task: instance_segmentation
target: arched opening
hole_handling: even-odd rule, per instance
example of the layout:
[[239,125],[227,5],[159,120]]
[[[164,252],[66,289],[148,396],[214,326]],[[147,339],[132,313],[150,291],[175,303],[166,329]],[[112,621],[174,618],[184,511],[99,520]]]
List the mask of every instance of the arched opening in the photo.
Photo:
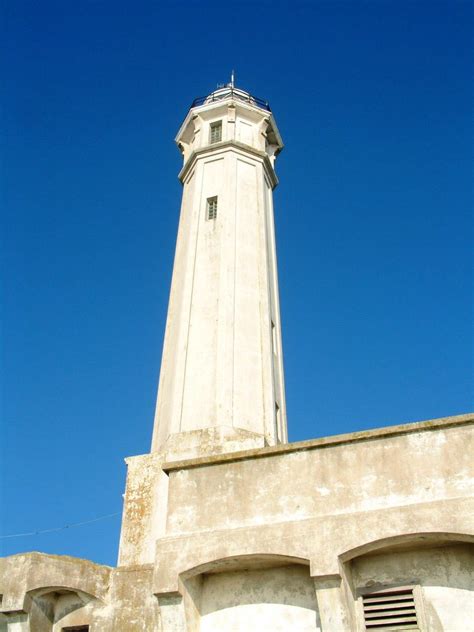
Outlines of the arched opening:
[[89,628],[91,617],[92,609],[97,600],[94,596],[73,587],[65,586],[49,586],[34,589],[27,593],[27,599],[29,603],[29,623],[30,629],[40,632],[86,632]]
[[314,632],[320,630],[314,586],[309,570],[309,560],[276,555],[247,555],[211,561],[184,573],[181,578],[186,589],[185,601],[188,621],[198,619],[200,632],[214,632],[231,629],[235,632],[248,632],[250,621],[254,630],[273,632],[296,630],[303,632]]
[[474,611],[474,538],[468,535],[447,533],[413,533],[368,543],[347,552],[341,557],[352,591],[356,616],[362,629],[370,629],[377,624],[379,630],[388,629],[383,627],[386,620],[393,622],[404,613],[413,617],[417,629],[439,632],[450,630],[474,631],[474,622],[466,621],[466,613]]

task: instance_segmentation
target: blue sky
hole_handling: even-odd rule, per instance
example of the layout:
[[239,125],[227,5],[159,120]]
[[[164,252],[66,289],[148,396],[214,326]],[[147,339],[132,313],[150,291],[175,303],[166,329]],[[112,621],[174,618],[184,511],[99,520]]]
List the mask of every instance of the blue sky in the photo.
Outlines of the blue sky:
[[[235,67],[238,86],[270,101],[286,147],[276,163],[280,182],[275,201],[289,429],[290,441],[463,413],[472,409],[472,118],[472,3],[455,1],[289,2],[35,2],[17,1],[3,5],[2,38],[4,43],[2,177],[2,304],[1,535],[48,529],[121,511],[125,479],[124,457],[149,451],[181,192],[177,176],[182,160],[172,140],[192,100],[213,90]],[[3,554],[31,550],[73,555],[115,565],[120,521],[118,516],[91,524],[42,535],[0,540]]]

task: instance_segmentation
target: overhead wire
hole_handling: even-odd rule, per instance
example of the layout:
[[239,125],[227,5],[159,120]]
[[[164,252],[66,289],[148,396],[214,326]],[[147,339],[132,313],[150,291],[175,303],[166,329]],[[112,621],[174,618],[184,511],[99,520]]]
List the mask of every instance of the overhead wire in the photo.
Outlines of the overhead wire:
[[6,535],[0,535],[0,539],[23,537],[38,535],[49,533],[62,531],[67,529],[74,528],[97,522],[105,519],[117,516],[121,514],[121,512],[115,512],[108,514],[102,515],[92,519],[69,524],[60,527],[45,529],[37,530],[28,532],[8,534]]

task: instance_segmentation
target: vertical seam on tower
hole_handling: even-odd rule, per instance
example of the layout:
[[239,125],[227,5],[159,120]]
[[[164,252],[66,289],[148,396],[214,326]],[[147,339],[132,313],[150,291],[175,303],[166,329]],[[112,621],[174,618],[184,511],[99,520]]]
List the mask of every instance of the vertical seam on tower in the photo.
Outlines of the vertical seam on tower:
[[[264,361],[264,350],[263,327],[264,323],[262,299],[262,274],[267,271],[262,269],[262,228],[260,219],[262,215],[261,200],[260,194],[262,193],[263,186],[263,182],[261,178],[260,168],[262,166],[260,162],[254,166],[255,181],[257,194],[257,237],[259,246],[258,269],[259,303],[259,318],[260,322],[259,331],[260,355],[261,359],[260,364],[261,377],[263,424],[263,434],[265,438],[266,404],[265,374]],[[263,226],[265,230],[265,218],[263,213]],[[266,243],[264,243],[265,249],[265,261],[267,257],[266,252]],[[273,384],[272,389],[273,392]]]
[[[278,392],[280,399],[280,416],[282,435],[285,442],[288,442],[287,420],[286,413],[286,401],[284,383],[283,352],[283,348],[281,326],[281,319],[279,295],[278,274],[278,264],[276,250],[276,235],[274,211],[273,198],[273,194],[269,195],[268,194],[269,211],[271,214],[269,215],[272,246],[272,264],[273,290],[274,294],[273,298],[275,302],[275,318],[277,322],[278,330],[278,342],[279,346],[278,361],[279,382],[278,387]],[[269,191],[273,191],[270,187]]]
[[[202,209],[203,190],[204,170],[201,164],[201,179],[199,195],[200,195],[198,211],[196,236],[193,263],[191,283],[191,291],[188,315],[186,347],[183,377],[179,425],[179,433],[182,429],[182,420],[184,405],[184,397],[186,381],[187,365],[190,332],[191,314],[193,302],[194,290],[194,282],[196,263],[200,224]],[[191,204],[191,212],[193,209],[195,204]]]
[[236,153],[232,151],[234,174],[235,179],[234,188],[234,249],[233,258],[234,256],[233,266],[234,270],[233,275],[233,313],[232,336],[232,378],[231,401],[231,422],[233,429],[235,426],[234,403],[235,381],[235,341],[236,319],[236,275],[237,237],[237,199],[238,161]]
[[[264,231],[266,267],[266,286],[270,317],[270,336],[271,364],[270,362],[271,378],[272,406],[270,413],[269,433],[275,433],[275,444],[278,444],[278,430],[275,410],[277,375],[276,377],[273,343],[273,337],[272,324],[274,319],[276,320],[274,303],[272,293],[273,282],[272,275],[272,270],[273,266],[272,261],[271,241],[269,237],[269,219],[270,207],[268,193],[268,182],[265,173],[264,165],[262,163],[261,179],[262,177],[262,190],[264,202],[263,206],[264,212]],[[264,434],[267,430],[267,427],[264,423]]]

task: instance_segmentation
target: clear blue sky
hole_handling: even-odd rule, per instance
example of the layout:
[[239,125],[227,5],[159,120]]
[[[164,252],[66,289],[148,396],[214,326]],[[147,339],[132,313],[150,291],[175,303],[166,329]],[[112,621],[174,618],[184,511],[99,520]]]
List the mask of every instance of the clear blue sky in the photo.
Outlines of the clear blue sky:
[[[2,233],[2,319],[1,534],[59,527],[121,510],[125,479],[124,457],[148,452],[149,448],[181,194],[177,176],[182,160],[172,140],[193,98],[209,93],[236,68],[237,84],[270,102],[286,146],[276,165],[280,181],[275,198],[289,427],[291,441],[461,413],[472,409],[472,194],[470,186],[472,163],[472,3],[455,1],[241,2],[16,1],[3,4],[2,39],[6,53],[3,60]],[[3,554],[31,550],[74,555],[115,564],[120,517],[41,536],[0,540]]]

